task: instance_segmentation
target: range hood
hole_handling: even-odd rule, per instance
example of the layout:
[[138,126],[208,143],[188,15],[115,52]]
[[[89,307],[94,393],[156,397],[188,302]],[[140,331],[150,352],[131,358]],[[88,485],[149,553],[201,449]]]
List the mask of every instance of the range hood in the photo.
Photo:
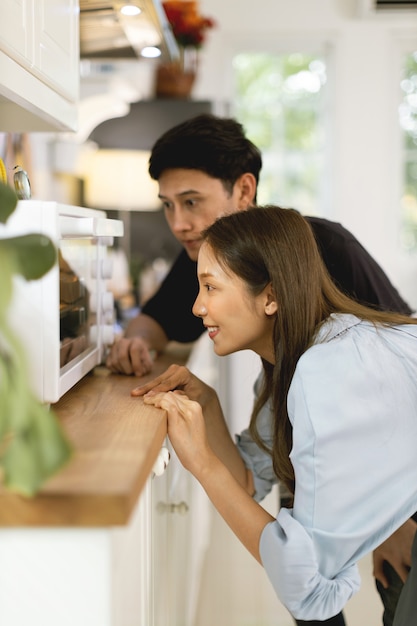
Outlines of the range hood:
[[[171,60],[179,57],[179,50],[162,6],[161,0],[128,0],[126,2],[106,0],[80,0],[80,59],[117,59],[140,58],[141,50],[146,46],[156,46],[160,48],[163,60]],[[123,16],[120,12],[121,5],[126,3],[138,7],[141,11],[138,16],[130,17]]]

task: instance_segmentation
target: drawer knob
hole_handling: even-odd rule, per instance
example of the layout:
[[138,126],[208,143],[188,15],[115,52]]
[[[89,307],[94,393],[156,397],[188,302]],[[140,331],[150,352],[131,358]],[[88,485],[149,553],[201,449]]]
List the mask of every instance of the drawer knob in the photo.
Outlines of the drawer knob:
[[186,515],[189,510],[189,506],[184,500],[176,504],[172,503],[158,502],[156,508],[157,512],[161,514],[170,513],[176,513],[180,515]]

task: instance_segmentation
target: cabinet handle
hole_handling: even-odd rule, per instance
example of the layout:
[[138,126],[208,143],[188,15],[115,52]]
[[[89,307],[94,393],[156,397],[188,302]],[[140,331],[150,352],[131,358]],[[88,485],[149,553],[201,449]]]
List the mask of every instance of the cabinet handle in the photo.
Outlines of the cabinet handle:
[[156,506],[157,512],[161,514],[170,513],[177,513],[180,515],[186,515],[189,510],[188,504],[184,500],[176,504],[174,503],[167,503],[160,501]]
[[159,476],[163,474],[169,462],[170,458],[170,452],[166,447],[162,447],[154,464],[152,471],[154,476]]

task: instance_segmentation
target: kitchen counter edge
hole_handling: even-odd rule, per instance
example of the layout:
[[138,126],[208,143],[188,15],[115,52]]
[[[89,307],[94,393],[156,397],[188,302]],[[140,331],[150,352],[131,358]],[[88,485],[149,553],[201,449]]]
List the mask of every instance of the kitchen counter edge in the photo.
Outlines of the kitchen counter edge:
[[142,398],[131,396],[131,390],[162,373],[172,363],[185,364],[190,352],[190,345],[180,347],[175,346],[157,359],[151,374],[142,378],[111,374],[105,367],[98,367],[70,390],[52,407],[73,447],[73,455],[68,465],[47,481],[38,494],[32,498],[22,497],[0,486],[0,527],[102,527],[127,525],[166,437],[167,428],[165,411],[144,404]]

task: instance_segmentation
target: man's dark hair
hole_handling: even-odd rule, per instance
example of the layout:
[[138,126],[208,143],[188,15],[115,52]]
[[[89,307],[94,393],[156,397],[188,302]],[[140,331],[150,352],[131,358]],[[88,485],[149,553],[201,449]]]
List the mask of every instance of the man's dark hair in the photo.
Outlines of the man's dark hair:
[[243,174],[248,172],[253,174],[258,184],[259,174],[262,164],[262,159],[260,151],[245,135],[242,124],[231,118],[223,118],[208,114],[201,114],[182,123],[170,129],[157,140],[153,147],[149,163],[149,173],[153,179],[158,180],[163,171],[170,169],[192,169],[201,171],[214,178],[221,180],[226,189],[231,192],[236,181]]

